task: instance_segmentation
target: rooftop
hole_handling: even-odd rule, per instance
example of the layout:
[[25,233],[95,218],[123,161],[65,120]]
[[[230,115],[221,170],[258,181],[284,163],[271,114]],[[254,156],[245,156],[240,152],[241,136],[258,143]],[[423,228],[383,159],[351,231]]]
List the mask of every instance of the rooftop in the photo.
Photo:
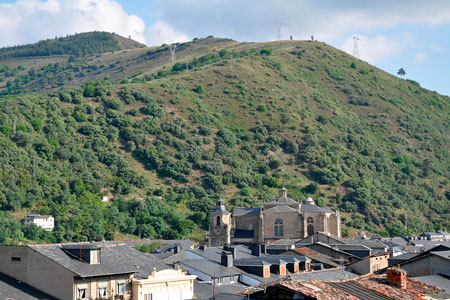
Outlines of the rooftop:
[[235,208],[233,212],[233,216],[259,216],[261,209],[262,208]]
[[201,272],[210,276],[223,277],[238,275],[243,274],[239,269],[232,267],[226,267],[212,261],[199,259],[200,260],[188,260],[180,261],[179,264],[183,270],[183,265]]
[[308,204],[302,204],[300,210],[301,212],[318,213],[333,213],[333,211],[319,206]]
[[[162,262],[151,254],[142,253],[133,248],[124,245],[108,246],[101,247],[101,253],[100,264],[88,264],[77,259],[74,259],[63,251],[63,247],[79,247],[71,249],[78,249],[82,245],[87,245],[85,247],[90,244],[79,243],[68,246],[59,244],[43,245],[30,245],[29,247],[59,264],[68,269],[80,277],[87,277],[111,275],[119,274],[136,273],[136,276],[147,278],[152,272],[154,267],[158,271],[166,269],[170,269],[170,267]],[[98,245],[93,245],[93,247],[98,247]]]
[[35,289],[20,281],[18,281],[4,274],[0,273],[0,299],[31,300],[53,300],[54,298],[39,291]]

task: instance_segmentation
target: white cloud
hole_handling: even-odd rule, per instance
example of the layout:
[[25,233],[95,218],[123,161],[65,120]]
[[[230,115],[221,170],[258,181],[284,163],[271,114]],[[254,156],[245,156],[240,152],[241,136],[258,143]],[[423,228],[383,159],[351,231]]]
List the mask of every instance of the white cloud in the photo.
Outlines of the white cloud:
[[[359,38],[358,47],[361,59],[370,63],[373,64],[394,56],[399,55],[402,51],[406,40],[409,40],[409,35],[389,39],[387,36],[379,35],[374,38],[359,35],[358,38]],[[340,47],[344,51],[352,55],[353,55],[354,44],[353,37],[348,37]]]
[[146,40],[149,45],[153,45],[170,44],[176,42],[185,42],[189,40],[189,39],[186,35],[175,30],[167,24],[158,20],[156,23],[147,28],[145,36],[146,36]]
[[107,0],[48,0],[43,2],[36,0],[20,0],[12,4],[0,4],[0,46],[14,45],[35,42],[39,40],[76,33],[96,30],[113,32],[127,37],[130,36],[134,39],[141,42],[145,42],[145,23],[141,18],[135,15],[129,15],[123,10],[122,6],[115,1]]
[[428,57],[425,53],[420,52],[415,55],[415,62],[418,64],[424,64],[426,61],[427,63]]

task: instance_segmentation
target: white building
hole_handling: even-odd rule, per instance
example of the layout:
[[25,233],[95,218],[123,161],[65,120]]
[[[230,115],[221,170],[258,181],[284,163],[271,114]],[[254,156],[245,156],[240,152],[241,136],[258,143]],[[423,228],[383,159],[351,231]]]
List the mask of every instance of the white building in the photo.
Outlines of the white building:
[[44,229],[44,230],[51,231],[54,229],[54,220],[53,216],[49,215],[30,214],[23,219],[23,224],[26,225],[31,225],[33,224]]

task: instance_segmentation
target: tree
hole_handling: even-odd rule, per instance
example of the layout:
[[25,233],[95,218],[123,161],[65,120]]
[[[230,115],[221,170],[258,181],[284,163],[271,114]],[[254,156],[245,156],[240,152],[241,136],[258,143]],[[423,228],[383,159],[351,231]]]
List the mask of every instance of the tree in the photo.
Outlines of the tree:
[[406,73],[404,69],[402,68],[400,68],[397,73],[397,74],[403,78],[404,75],[406,75]]

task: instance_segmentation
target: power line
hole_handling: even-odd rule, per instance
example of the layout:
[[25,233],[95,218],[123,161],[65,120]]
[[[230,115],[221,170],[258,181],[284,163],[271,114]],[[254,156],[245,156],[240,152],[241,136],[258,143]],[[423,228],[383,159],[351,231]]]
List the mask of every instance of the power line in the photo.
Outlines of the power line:
[[274,21],[277,27],[277,35],[276,40],[279,41],[282,39],[282,26],[287,25],[287,23],[277,20],[275,21]]
[[171,46],[170,44],[170,51],[171,55],[170,59],[170,63],[175,63],[176,61],[175,52],[176,46],[177,48],[176,44],[172,44]]

